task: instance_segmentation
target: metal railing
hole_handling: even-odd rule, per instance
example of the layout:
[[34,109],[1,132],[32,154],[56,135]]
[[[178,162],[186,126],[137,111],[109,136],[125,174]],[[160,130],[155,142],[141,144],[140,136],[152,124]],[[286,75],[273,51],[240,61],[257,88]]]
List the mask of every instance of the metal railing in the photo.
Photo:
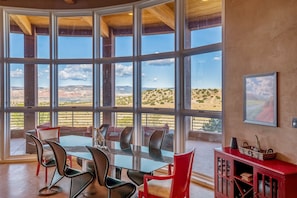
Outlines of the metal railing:
[[[93,112],[73,112],[58,112],[58,126],[81,127],[88,127],[93,125]],[[208,118],[200,117],[191,117],[191,130],[214,132],[221,133],[222,131],[222,124],[221,119]],[[155,126],[160,127],[166,124],[170,129],[174,129],[175,120],[174,116],[170,115],[159,114],[143,113],[142,116],[142,126]],[[115,126],[118,127],[133,126],[133,113],[114,113],[115,119]],[[10,129],[24,129],[24,113],[10,113]],[[38,112],[38,125],[50,122],[50,114],[47,112]]]

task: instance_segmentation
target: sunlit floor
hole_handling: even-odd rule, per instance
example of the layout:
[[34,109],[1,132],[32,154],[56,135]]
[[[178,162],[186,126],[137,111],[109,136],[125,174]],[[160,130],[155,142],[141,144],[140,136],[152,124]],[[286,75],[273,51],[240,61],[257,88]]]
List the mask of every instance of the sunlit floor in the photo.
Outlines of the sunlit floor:
[[[42,166],[39,176],[35,176],[36,166],[37,162],[30,162],[32,163],[10,164],[0,164],[0,175],[1,179],[0,192],[0,198],[18,198],[20,197],[25,198],[31,198],[38,197],[38,190],[46,185],[44,179],[44,169]],[[199,186],[195,184],[191,184],[190,191],[191,197],[195,198],[197,197],[206,198],[211,198],[215,196],[212,190]],[[57,184],[62,188],[62,192],[52,196],[47,196],[54,198],[67,198],[69,195],[69,190],[70,182],[68,178],[64,178]],[[96,197],[107,197],[107,192],[105,188],[101,187],[97,184],[89,187],[78,197],[80,198],[84,197],[83,193],[91,190],[92,192],[95,188],[96,193]],[[49,168],[49,182],[52,175],[54,168]],[[126,172],[123,172],[122,177],[123,180],[127,180]],[[73,163],[76,168],[81,168],[75,163]],[[138,197],[136,192],[134,197]]]

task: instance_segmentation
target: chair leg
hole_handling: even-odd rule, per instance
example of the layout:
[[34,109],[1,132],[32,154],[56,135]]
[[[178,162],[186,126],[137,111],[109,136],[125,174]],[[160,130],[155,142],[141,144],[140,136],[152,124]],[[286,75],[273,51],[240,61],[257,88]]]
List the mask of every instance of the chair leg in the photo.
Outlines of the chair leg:
[[60,175],[57,170],[57,169],[56,167],[52,177],[50,184],[48,185],[48,189],[53,188],[51,187],[55,186],[55,184],[56,184],[65,176]]
[[108,189],[108,198],[111,198],[111,189]]
[[142,198],[143,196],[143,192],[142,191],[138,191],[138,198]]
[[71,178],[70,193],[70,197],[73,198],[77,197],[85,188],[87,188],[90,183],[92,183],[93,179],[93,175],[91,173],[87,172],[85,172],[78,176]]
[[40,175],[39,174],[40,168],[40,163],[38,161],[36,172],[36,176]]
[[118,167],[115,167],[115,176],[117,179],[121,179],[121,176],[122,168]]
[[48,169],[49,168],[45,167],[45,182],[47,185],[48,173]]
[[72,156],[71,157],[70,155],[66,157],[68,158],[70,167],[72,168]]

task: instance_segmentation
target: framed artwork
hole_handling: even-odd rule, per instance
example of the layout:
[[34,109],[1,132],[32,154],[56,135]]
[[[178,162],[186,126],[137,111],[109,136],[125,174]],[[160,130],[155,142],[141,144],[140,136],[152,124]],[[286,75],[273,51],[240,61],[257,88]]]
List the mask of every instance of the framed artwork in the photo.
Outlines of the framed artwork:
[[263,125],[277,127],[277,73],[273,71],[273,73],[250,75],[244,76],[243,82],[244,88],[243,86],[244,94],[244,122],[247,123]]

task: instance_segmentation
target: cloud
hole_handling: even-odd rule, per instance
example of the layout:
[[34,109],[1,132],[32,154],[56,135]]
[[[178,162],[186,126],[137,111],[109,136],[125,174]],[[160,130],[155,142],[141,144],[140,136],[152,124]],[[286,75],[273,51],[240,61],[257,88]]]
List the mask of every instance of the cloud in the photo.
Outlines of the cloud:
[[127,66],[122,64],[116,64],[115,70],[116,76],[132,76],[133,70],[133,69],[132,65]]
[[219,56],[215,56],[213,59],[213,60],[218,61],[222,60],[221,59],[221,57]]
[[38,77],[47,77],[45,78],[49,79],[49,72],[50,74],[49,66],[47,65],[45,66],[38,67]]
[[168,59],[161,59],[148,61],[146,62],[148,65],[157,66],[169,66],[173,64],[174,64],[174,59],[172,58]]
[[83,64],[81,65],[67,65],[64,69],[59,71],[59,78],[63,80],[78,80],[85,81],[92,77],[92,66],[91,64],[87,65],[88,64]]
[[10,76],[13,78],[20,78],[24,76],[24,73],[23,69],[19,68],[15,69],[17,70],[11,71],[10,72]]

